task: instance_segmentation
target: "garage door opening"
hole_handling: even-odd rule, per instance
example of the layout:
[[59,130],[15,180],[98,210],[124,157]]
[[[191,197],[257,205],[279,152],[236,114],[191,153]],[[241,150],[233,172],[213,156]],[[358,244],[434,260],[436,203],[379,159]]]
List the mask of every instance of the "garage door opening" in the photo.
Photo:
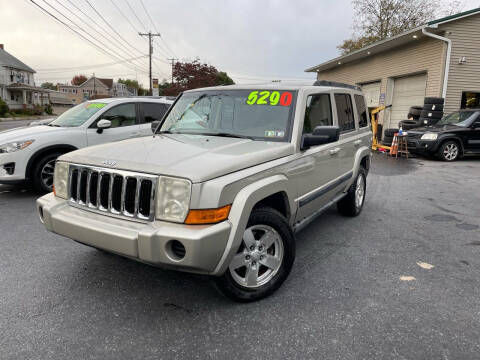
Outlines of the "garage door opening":
[[390,116],[390,127],[394,128],[397,127],[399,122],[406,119],[411,106],[422,106],[424,100],[426,88],[426,83],[427,77],[426,74],[411,76],[397,78],[394,81],[393,89],[392,106]]

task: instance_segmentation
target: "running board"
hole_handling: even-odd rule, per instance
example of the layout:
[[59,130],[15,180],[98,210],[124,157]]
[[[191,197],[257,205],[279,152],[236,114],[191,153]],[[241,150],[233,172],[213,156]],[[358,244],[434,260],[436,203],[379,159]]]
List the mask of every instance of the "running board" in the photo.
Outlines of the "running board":
[[326,210],[331,206],[339,201],[348,194],[347,192],[343,193],[343,192],[339,194],[329,202],[319,209],[310,215],[294,225],[293,229],[295,233],[299,232],[307,226]]

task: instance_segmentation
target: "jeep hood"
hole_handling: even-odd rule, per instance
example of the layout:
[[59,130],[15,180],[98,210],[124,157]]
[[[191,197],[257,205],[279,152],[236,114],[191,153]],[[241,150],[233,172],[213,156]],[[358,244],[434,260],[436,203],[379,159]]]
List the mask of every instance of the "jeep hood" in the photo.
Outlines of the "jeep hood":
[[202,182],[243,169],[293,154],[294,150],[292,143],[257,141],[245,139],[198,135],[173,134],[144,137],[90,147],[75,151],[62,156],[60,160],[81,164],[103,167],[109,167],[104,164],[104,160],[115,161],[114,169],[125,170],[187,178],[194,182]]

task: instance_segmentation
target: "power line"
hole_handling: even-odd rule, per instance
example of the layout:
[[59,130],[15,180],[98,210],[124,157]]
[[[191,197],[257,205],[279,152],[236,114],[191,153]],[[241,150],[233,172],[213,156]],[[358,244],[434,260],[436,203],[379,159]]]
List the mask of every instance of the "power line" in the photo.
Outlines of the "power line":
[[153,95],[152,82],[152,63],[153,43],[153,37],[157,36],[161,36],[160,35],[159,33],[155,34],[153,34],[150,32],[148,33],[139,33],[140,36],[148,36],[149,42],[149,75],[150,91],[150,95]]
[[[121,42],[111,36],[108,37],[103,34],[109,35],[107,31],[101,27],[96,22],[73,3],[69,0],[68,0],[70,4],[74,6],[75,8],[81,12],[97,25],[104,33],[100,32],[92,26],[76,13],[69,8],[63,4],[59,0],[55,0],[57,3],[87,26],[97,34],[108,42],[116,41],[123,49],[118,48],[118,50],[122,51],[127,54],[127,56],[131,57],[135,56],[131,54],[129,49]],[[47,3],[51,7],[56,11],[60,13],[57,9]],[[91,37],[92,37],[88,32],[80,28],[80,29],[86,33]],[[69,20],[78,27],[78,25],[74,23],[70,18]],[[140,67],[143,65],[135,65]]]
[[143,22],[140,19],[133,8],[132,7],[128,1],[129,0],[124,0],[127,5],[128,6],[130,10],[136,18],[140,25],[143,26],[143,30],[146,32],[147,32],[146,27],[145,27]]
[[[143,9],[150,21],[153,27],[157,33],[160,33],[157,28],[145,6],[143,0],[139,0]],[[160,38],[163,42],[168,51],[175,57],[176,57],[176,55],[168,46],[164,39],[160,35]]]
[[85,1],[94,11],[103,21],[109,28],[113,31],[127,44],[139,53],[142,54],[144,54],[142,52],[128,42],[121,34],[117,32],[115,28],[113,28],[110,24],[96,9],[90,2],[89,0],[85,0]]
[[[105,50],[97,44],[93,42],[82,34],[63,21],[46,9],[37,3],[33,0],[29,1],[40,9],[40,10],[56,20],[58,22],[65,26],[71,31],[76,34],[96,48],[103,53],[108,56],[112,58],[114,58],[118,60],[122,59],[125,60],[125,58],[111,54]],[[103,45],[105,46],[104,44],[97,40],[99,42]],[[65,17],[63,14],[61,15]]]
[[123,63],[128,61],[135,60],[148,57],[146,55],[138,57],[132,58],[125,60],[107,63],[80,66],[76,67],[57,68],[37,69],[37,73],[58,73],[70,71],[76,71],[92,69],[93,68],[106,67]]
[[176,61],[180,60],[175,58],[171,58],[166,60],[172,61],[171,62],[171,84],[173,84],[173,80],[174,68],[175,61]]

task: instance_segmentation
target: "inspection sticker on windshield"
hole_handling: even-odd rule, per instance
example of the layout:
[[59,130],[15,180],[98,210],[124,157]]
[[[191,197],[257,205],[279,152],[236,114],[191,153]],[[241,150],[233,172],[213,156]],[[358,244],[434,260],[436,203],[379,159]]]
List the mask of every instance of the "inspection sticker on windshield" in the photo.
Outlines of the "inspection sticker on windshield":
[[100,109],[106,106],[106,104],[104,103],[91,103],[87,104],[86,108],[96,108]]
[[282,139],[285,135],[285,132],[283,131],[270,131],[266,130],[265,133],[265,137],[282,137]]
[[285,106],[290,106],[293,100],[293,96],[291,92],[267,91],[252,91],[248,96],[246,102],[249,105],[263,105],[278,106],[276,105]]

